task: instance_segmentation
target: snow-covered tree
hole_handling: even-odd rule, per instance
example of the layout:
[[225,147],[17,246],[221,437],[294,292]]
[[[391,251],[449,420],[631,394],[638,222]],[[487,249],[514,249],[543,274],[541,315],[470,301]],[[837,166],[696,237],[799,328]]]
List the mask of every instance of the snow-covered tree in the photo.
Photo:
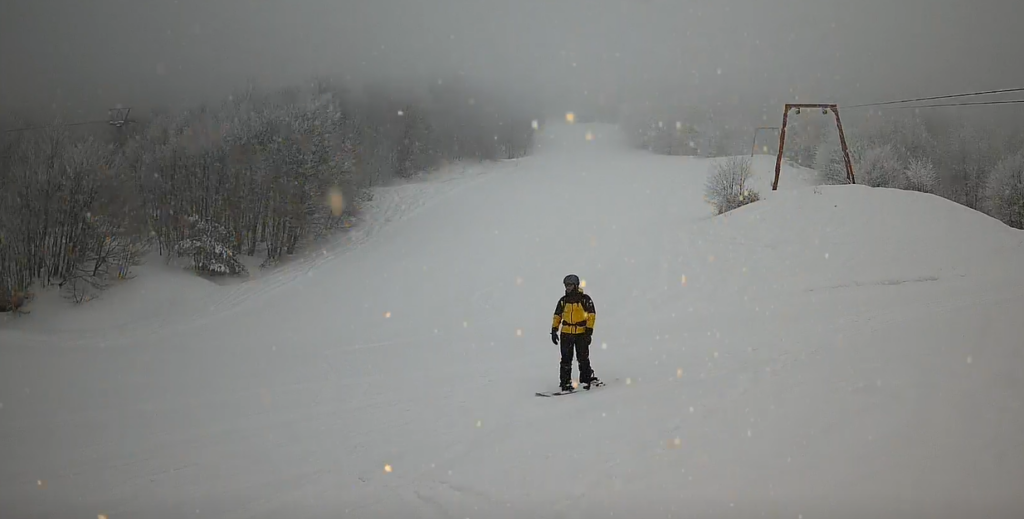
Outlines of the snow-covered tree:
[[1001,160],[992,171],[985,193],[985,207],[990,215],[1015,228],[1024,229],[1024,152],[1018,152]]
[[904,183],[900,187],[904,189],[929,193],[934,193],[938,186],[938,177],[930,160],[926,158],[911,158],[904,170]]
[[860,184],[875,187],[901,188],[904,183],[904,167],[901,160],[902,153],[893,144],[886,144],[878,146],[871,147],[863,151],[858,160],[854,163],[856,180]]
[[992,171],[997,160],[996,151],[988,140],[975,127],[965,124],[961,124],[949,130],[944,140],[944,146],[940,152],[941,168],[939,172],[943,187],[944,195],[954,201],[974,209],[981,209],[988,174]]
[[[826,136],[819,142],[814,163],[814,168],[818,173],[822,182],[826,184],[836,185],[849,183],[845,162],[838,134],[826,132]],[[856,134],[848,132],[847,137],[848,149],[857,182],[862,183],[857,165],[863,155],[865,146],[863,141],[857,138]]]
[[192,266],[197,272],[222,275],[243,273],[247,270],[228,245],[231,241],[231,233],[221,225],[209,219],[204,219],[194,215],[187,218],[188,225],[183,239],[176,244],[174,248],[175,253],[181,257],[189,257],[192,262]]

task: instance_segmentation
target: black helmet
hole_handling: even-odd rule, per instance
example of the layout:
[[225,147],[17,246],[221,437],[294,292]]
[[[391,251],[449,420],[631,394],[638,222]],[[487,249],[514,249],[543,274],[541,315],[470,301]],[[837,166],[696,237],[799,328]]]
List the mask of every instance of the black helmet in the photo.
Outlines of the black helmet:
[[571,285],[580,286],[580,280],[578,276],[574,274],[570,274],[565,277],[563,281],[563,285]]

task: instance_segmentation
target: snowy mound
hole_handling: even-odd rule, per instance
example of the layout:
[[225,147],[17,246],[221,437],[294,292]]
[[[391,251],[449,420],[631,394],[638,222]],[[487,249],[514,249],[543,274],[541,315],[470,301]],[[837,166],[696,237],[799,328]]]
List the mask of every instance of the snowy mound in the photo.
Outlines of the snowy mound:
[[1019,279],[1024,274],[1019,267],[1024,256],[1024,234],[986,215],[937,196],[919,192],[854,186],[823,186],[773,193],[769,200],[741,208],[695,226],[685,232],[704,237],[710,250],[716,250],[721,261],[717,267],[723,279],[729,279],[728,271],[732,269],[747,275],[734,278],[738,286],[748,284],[755,277],[758,283],[770,282],[773,289],[792,291],[866,285],[891,285],[974,276]]

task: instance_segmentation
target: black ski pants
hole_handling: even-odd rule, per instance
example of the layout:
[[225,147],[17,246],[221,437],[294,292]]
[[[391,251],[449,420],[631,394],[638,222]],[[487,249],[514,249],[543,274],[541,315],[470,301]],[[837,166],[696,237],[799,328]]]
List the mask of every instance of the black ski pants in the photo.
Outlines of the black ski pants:
[[560,385],[566,385],[571,383],[572,364],[574,351],[578,362],[580,374],[579,383],[589,383],[594,373],[590,363],[589,354],[589,346],[588,339],[585,334],[574,334],[560,333],[560,340],[561,355],[560,368]]

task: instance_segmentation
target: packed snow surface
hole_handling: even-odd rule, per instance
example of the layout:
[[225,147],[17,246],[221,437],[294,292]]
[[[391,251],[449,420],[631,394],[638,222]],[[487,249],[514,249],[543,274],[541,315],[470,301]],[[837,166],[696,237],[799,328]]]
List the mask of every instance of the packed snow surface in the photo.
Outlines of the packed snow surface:
[[[753,163],[763,200],[717,217],[702,197],[709,159],[657,156],[630,149],[613,126],[575,124],[541,127],[536,154],[517,161],[453,166],[422,179],[378,190],[365,223],[271,273],[225,287],[150,259],[131,280],[78,307],[43,293],[28,314],[0,323],[0,516],[14,518],[85,517],[129,518],[402,517],[703,517],[713,518],[1023,517],[1024,504],[1024,233],[934,195],[860,186],[813,186],[813,172],[786,166],[777,192],[770,191],[774,157],[758,156]],[[598,308],[592,363],[608,386],[568,397],[536,398],[534,392],[557,389],[559,353],[548,337],[552,312],[568,273],[579,274]]]

